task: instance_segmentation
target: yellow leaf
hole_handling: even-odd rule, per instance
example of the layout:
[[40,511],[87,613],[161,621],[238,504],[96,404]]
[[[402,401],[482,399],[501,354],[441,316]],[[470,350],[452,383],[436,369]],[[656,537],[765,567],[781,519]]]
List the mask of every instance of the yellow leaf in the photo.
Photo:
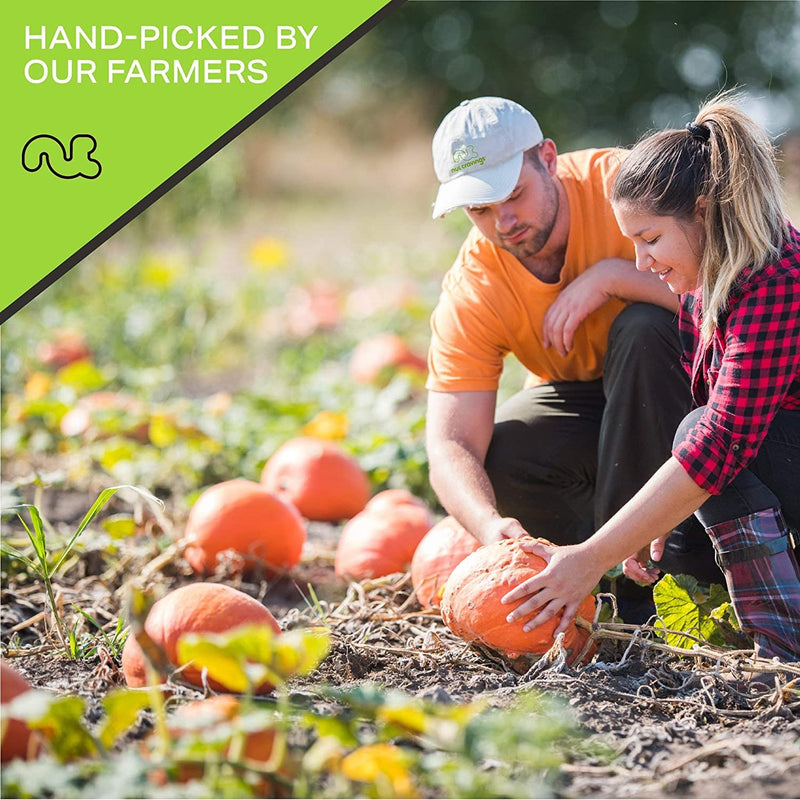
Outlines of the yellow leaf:
[[207,669],[209,677],[220,682],[230,690],[242,693],[247,691],[252,686],[248,673],[239,659],[225,651],[225,649],[197,634],[190,634],[180,637],[177,644],[177,651],[178,659],[181,665],[191,663],[198,669]]
[[134,725],[141,711],[151,703],[148,694],[134,692],[127,689],[111,691],[102,702],[107,715],[99,731],[99,738],[105,747],[110,748],[119,736]]
[[403,728],[411,732],[420,733],[425,731],[427,727],[428,717],[422,710],[411,705],[401,707],[389,707],[385,706],[379,709],[377,715],[379,719],[387,723],[391,723]]
[[79,394],[83,394],[94,391],[105,385],[108,381],[101,371],[89,360],[81,360],[70,363],[59,370],[56,377],[59,382],[76,390]]
[[375,782],[388,781],[394,796],[401,797],[415,797],[408,768],[409,758],[403,750],[395,745],[385,743],[362,746],[344,758],[341,763],[342,772],[348,779],[364,782]]
[[120,539],[132,536],[136,531],[136,522],[132,516],[125,514],[116,514],[103,519],[101,524],[104,530],[114,539]]
[[148,432],[149,438],[153,445],[160,448],[168,447],[177,441],[179,437],[179,431],[170,418],[163,414],[154,414],[150,420]]
[[146,286],[157,288],[166,288],[174,284],[180,277],[184,270],[181,264],[153,258],[146,261],[141,268],[141,282]]
[[321,411],[310,422],[306,424],[302,430],[304,435],[325,439],[342,439],[346,437],[348,431],[349,423],[348,417],[343,413],[327,411]]
[[249,253],[249,259],[253,265],[265,272],[281,269],[285,267],[288,257],[288,248],[285,243],[277,239],[270,237],[265,237],[256,241],[251,245]]
[[133,457],[138,447],[135,443],[126,441],[119,441],[118,444],[109,446],[104,449],[100,460],[101,466],[105,469],[111,470],[117,464],[122,461],[129,460]]

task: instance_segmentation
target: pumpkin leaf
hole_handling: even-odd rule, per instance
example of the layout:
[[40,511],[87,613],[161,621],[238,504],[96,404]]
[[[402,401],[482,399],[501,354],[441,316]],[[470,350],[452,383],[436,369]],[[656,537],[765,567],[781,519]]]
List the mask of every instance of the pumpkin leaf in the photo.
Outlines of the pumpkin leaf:
[[406,797],[415,797],[409,769],[411,757],[397,745],[382,743],[362,746],[345,757],[341,763],[342,773],[351,780],[374,783],[381,796]]
[[299,630],[276,634],[267,626],[247,626],[239,627],[229,632],[218,634],[189,634],[180,638],[177,644],[177,652],[180,663],[184,664],[193,661],[196,668],[206,668],[210,677],[236,691],[244,692],[265,681],[275,684],[281,684],[291,676],[305,674],[315,669],[330,649],[329,637],[324,629]]
[[141,711],[150,704],[150,697],[145,693],[121,689],[109,693],[103,700],[103,707],[106,713],[106,718],[98,733],[101,743],[107,748],[111,748],[118,737],[135,724]]
[[19,695],[10,703],[3,706],[4,716],[25,720],[31,729],[42,731],[56,757],[61,761],[66,761],[97,754],[97,747],[83,720],[87,702],[78,696],[57,696],[44,691],[32,690]]
[[305,724],[315,729],[321,740],[326,740],[335,739],[340,745],[349,746],[354,746],[358,744],[358,739],[354,733],[350,724],[340,717],[323,716],[311,713],[307,713],[303,718]]
[[211,678],[223,684],[231,690],[242,693],[252,688],[251,677],[252,673],[245,670],[243,660],[229,651],[226,646],[202,635],[194,634],[188,634],[180,638],[177,645],[177,653],[180,664],[192,663],[199,669],[205,668]]
[[727,593],[721,586],[714,584],[707,590],[701,587],[693,576],[667,574],[654,586],[653,597],[660,620],[656,624],[656,628],[661,629],[666,642],[673,646],[691,649],[697,642],[688,636],[682,636],[681,632],[689,634],[711,644],[721,645],[726,643],[719,624],[712,614],[724,603],[729,601]]
[[376,719],[384,723],[396,726],[404,730],[414,733],[423,733],[429,726],[429,716],[415,703],[408,703],[403,705],[387,706],[379,709],[376,715]]

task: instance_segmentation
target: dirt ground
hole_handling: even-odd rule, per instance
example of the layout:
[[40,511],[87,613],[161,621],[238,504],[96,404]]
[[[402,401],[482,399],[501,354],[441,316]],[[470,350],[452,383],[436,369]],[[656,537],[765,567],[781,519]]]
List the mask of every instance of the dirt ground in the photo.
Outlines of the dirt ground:
[[[800,778],[800,700],[784,689],[792,673],[743,686],[720,669],[737,665],[735,658],[681,657],[659,650],[647,629],[622,628],[597,630],[597,652],[588,665],[572,669],[561,658],[534,660],[525,675],[512,671],[497,657],[467,647],[447,630],[436,612],[423,611],[416,602],[407,574],[349,586],[334,576],[333,559],[338,528],[312,522],[303,561],[290,577],[249,582],[224,571],[215,576],[258,598],[269,607],[284,629],[319,623],[321,609],[333,635],[333,649],[315,673],[292,684],[293,691],[311,702],[321,701],[316,688],[322,683],[346,687],[368,681],[440,702],[465,702],[481,697],[497,707],[512,704],[521,692],[534,689],[559,696],[567,703],[585,731],[612,758],[587,757],[562,766],[557,789],[559,796],[640,798],[659,797],[748,798],[797,797]],[[123,682],[117,661],[107,658],[55,659],[38,586],[13,579],[3,585],[0,612],[3,653],[36,687],[83,695],[95,705],[105,692]],[[110,558],[102,549],[87,548],[58,587],[64,602],[76,602],[99,619],[115,617],[124,583],[134,574],[163,591],[193,579],[177,548],[160,557],[153,543],[146,542],[134,556]],[[54,494],[47,512],[66,521],[86,505],[85,498]],[[319,605],[309,602],[308,583],[313,584]]]

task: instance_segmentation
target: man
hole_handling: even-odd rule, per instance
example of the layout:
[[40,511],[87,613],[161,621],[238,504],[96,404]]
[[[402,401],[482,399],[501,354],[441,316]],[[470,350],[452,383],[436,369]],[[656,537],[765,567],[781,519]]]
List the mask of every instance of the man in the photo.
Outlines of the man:
[[[638,490],[668,456],[676,426],[689,410],[689,386],[679,359],[676,298],[655,274],[636,272],[632,245],[619,231],[608,199],[623,150],[588,150],[559,156],[554,141],[545,138],[535,118],[524,107],[503,98],[485,97],[464,102],[445,117],[433,139],[433,157],[440,186],[433,211],[434,219],[462,207],[474,225],[443,283],[441,298],[433,314],[428,383],[427,440],[431,483],[445,508],[484,544],[528,534],[567,544],[585,540]],[[661,564],[670,571],[692,571],[705,580],[718,575],[705,537],[687,521],[688,532],[675,534]],[[496,410],[497,391],[504,357],[512,352],[532,375],[525,388]],[[632,583],[621,594],[637,594]]]

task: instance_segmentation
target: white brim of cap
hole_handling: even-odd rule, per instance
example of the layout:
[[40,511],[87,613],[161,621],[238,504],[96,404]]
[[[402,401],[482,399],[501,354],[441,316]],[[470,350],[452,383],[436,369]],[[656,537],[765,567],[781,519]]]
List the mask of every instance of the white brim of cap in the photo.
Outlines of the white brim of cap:
[[522,151],[510,159],[497,166],[462,175],[440,185],[439,191],[433,207],[432,217],[436,219],[459,207],[481,206],[499,202],[507,198],[513,191],[519,179],[524,155]]

